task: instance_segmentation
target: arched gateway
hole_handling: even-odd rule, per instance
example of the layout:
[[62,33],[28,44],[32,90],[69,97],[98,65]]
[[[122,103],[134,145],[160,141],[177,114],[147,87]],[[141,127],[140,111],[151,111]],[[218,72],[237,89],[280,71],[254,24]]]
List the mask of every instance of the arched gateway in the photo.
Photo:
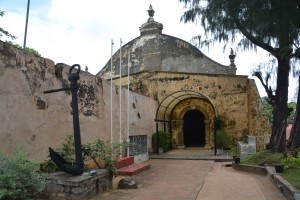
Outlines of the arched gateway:
[[204,122],[205,118],[201,111],[195,110],[189,110],[189,111],[185,113],[183,120],[184,120],[183,125],[183,131],[184,145],[190,147],[202,147],[206,144],[205,137],[205,124]]
[[214,143],[213,137],[214,133],[215,119],[217,116],[216,111],[213,105],[208,98],[199,93],[193,91],[184,90],[176,92],[169,95],[163,99],[158,107],[156,114],[157,132],[158,130],[158,123],[163,123],[164,131],[170,132],[172,135],[172,148],[189,147],[195,146],[202,147],[211,148]]

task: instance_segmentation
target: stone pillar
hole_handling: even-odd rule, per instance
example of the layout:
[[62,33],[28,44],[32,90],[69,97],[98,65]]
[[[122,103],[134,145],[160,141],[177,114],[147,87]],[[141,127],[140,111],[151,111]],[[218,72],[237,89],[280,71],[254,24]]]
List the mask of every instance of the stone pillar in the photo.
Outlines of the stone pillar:
[[179,121],[175,121],[177,122],[177,126],[178,140],[178,148],[183,148],[185,147],[184,144],[183,128],[184,120],[177,120]]
[[183,122],[185,121],[181,120],[172,120],[172,125],[171,123],[172,129],[172,142],[173,148],[184,148],[183,137]]
[[205,145],[204,147],[208,149],[211,149],[210,140],[210,120],[204,120],[205,126]]

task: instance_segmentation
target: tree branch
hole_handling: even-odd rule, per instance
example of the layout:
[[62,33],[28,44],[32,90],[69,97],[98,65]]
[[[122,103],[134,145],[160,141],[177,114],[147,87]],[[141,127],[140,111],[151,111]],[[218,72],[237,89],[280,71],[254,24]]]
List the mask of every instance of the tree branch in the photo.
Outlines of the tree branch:
[[274,108],[275,100],[275,95],[273,94],[273,90],[271,88],[268,84],[268,79],[269,81],[270,76],[267,76],[265,81],[267,82],[265,83],[262,77],[260,72],[254,72],[253,75],[257,77],[260,81],[264,88],[267,94],[268,98],[267,100],[269,104],[273,106]]
[[300,48],[297,48],[294,53],[293,53],[289,56],[292,58],[296,58],[300,59]]
[[239,18],[233,17],[233,20],[237,27],[242,33],[245,37],[249,39],[252,43],[260,47],[274,55],[275,55],[276,51],[273,47],[266,43],[265,43],[258,39],[254,36],[248,31],[246,29],[240,22],[238,19]]

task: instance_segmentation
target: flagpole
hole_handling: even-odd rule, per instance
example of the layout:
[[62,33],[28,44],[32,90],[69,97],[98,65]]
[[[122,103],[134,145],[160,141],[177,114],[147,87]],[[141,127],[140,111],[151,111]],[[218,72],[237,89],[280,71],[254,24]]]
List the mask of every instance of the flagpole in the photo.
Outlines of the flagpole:
[[122,76],[122,40],[120,37],[120,59],[119,76],[119,87],[120,103],[120,159],[122,159],[122,80],[121,82]]
[[30,0],[28,0],[27,5],[27,12],[26,16],[25,31],[24,38],[23,49],[27,48],[26,47],[26,43],[27,33],[28,22],[29,14],[30,3]]
[[129,97],[130,93],[129,92],[130,78],[129,73],[130,75],[130,64],[131,66],[130,59],[130,50],[128,50],[128,78],[127,93],[127,141],[126,139],[127,143],[127,157],[129,157],[129,141],[130,143],[129,136],[129,108],[130,104],[129,101]]
[[111,145],[113,142],[113,124],[112,109],[113,100],[112,93],[112,86],[113,88],[112,79],[112,71],[113,69],[112,64],[113,66],[112,62],[113,50],[113,46],[114,44],[112,39],[111,42],[111,58],[110,62],[111,60],[110,67],[110,101],[111,99],[110,104],[110,127]]

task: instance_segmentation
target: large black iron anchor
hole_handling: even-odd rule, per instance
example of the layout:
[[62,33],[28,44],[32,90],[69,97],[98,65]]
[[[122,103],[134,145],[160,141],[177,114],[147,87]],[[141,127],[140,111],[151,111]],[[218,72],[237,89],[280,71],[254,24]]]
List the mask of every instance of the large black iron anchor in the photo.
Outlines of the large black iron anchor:
[[[50,147],[49,148],[50,156],[51,158],[58,167],[65,172],[69,174],[75,175],[79,175],[83,173],[84,167],[82,156],[81,143],[80,130],[79,121],[78,108],[77,93],[78,87],[77,82],[80,78],[79,74],[80,72],[80,66],[79,64],[75,64],[70,68],[69,72],[68,79],[71,83],[69,88],[64,88],[45,91],[44,90],[44,94],[49,93],[70,90],[72,95],[72,103],[71,101],[73,116],[73,124],[74,134],[75,156],[75,162],[72,166],[64,160],[65,159],[61,156]],[[78,68],[76,72],[72,74],[72,70],[76,67]]]

